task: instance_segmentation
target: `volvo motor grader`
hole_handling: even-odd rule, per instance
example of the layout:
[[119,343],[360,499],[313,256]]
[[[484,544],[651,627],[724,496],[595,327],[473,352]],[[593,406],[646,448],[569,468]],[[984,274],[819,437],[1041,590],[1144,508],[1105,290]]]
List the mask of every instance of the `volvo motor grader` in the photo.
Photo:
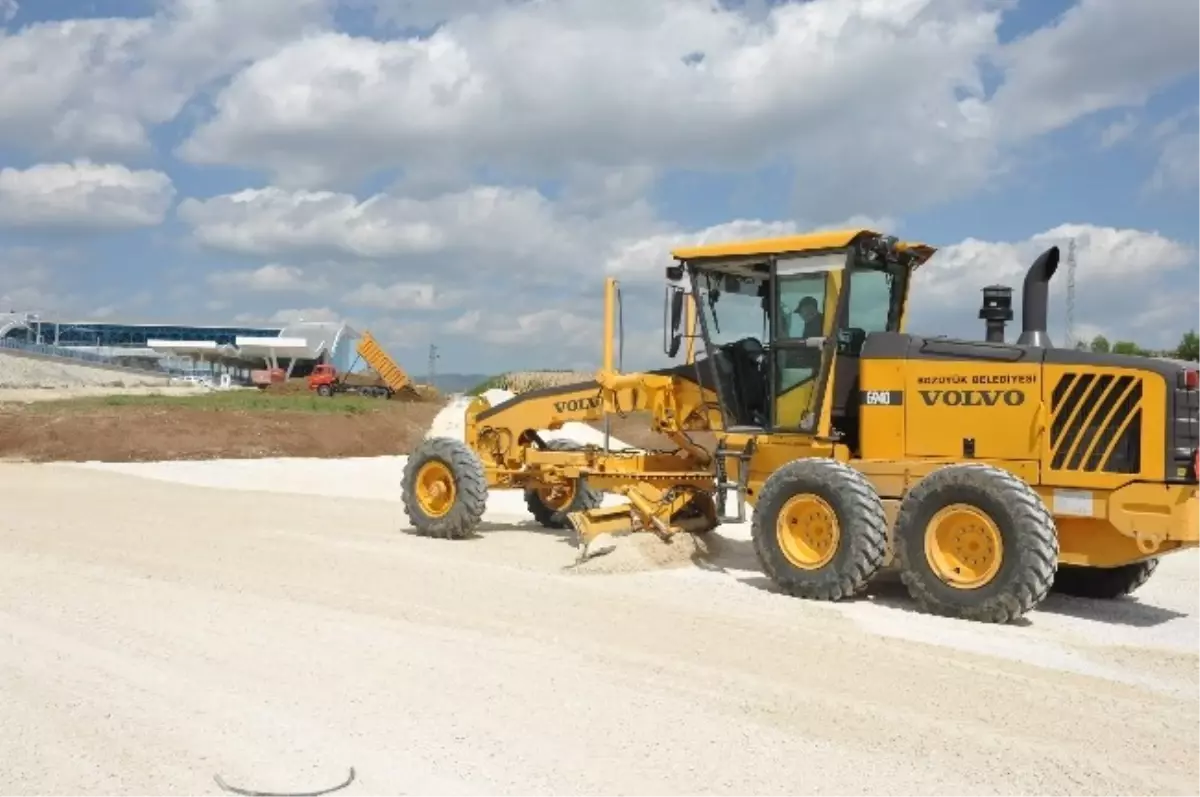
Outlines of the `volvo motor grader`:
[[[1004,324],[1013,318],[1010,288],[984,289],[985,340],[917,336],[904,332],[910,283],[935,249],[863,229],[680,249],[667,269],[665,348],[674,357],[696,321],[700,351],[676,367],[642,373],[619,373],[612,368],[614,282],[606,286],[604,365],[594,381],[525,393],[492,407],[480,397],[467,408],[465,441],[433,437],[411,456],[404,473],[404,506],[418,533],[453,538],[471,535],[481,519],[488,488],[523,488],[532,515],[547,526],[574,527],[584,547],[600,533],[647,530],[668,539],[681,532],[704,533],[723,521],[742,521],[750,504],[753,546],[766,575],[791,596],[833,601],[860,593],[883,566],[894,565],[915,601],[932,613],[989,622],[1009,622],[1035,607],[1052,589],[1102,599],[1127,594],[1149,578],[1161,556],[1197,546],[1198,384],[1195,364],[1053,347],[1046,334],[1049,281],[1058,266],[1059,250],[1052,246],[1031,265],[1023,285],[1022,330],[1016,342],[1005,341]],[[544,431],[634,410],[648,411],[653,428],[678,444],[675,451],[612,450],[544,440]],[[716,433],[712,451],[694,442],[697,430]],[[625,504],[600,507],[604,491],[624,495]]]

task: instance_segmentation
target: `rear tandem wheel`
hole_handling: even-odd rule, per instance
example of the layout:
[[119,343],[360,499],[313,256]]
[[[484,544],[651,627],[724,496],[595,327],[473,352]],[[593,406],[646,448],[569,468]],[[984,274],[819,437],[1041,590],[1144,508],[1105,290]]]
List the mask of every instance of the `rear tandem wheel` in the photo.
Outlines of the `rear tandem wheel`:
[[894,545],[902,580],[913,598],[931,614],[983,622],[1009,623],[1035,608],[1048,594],[1057,568],[1058,546],[1056,524],[1040,496],[1026,483],[1008,471],[980,463],[963,463],[941,467],[920,480],[903,499],[895,524]]
[[437,437],[426,439],[409,457],[403,471],[402,498],[405,512],[417,533],[424,536],[452,539],[462,539],[471,536],[485,511],[488,489],[483,465],[474,451],[461,441],[452,438]]

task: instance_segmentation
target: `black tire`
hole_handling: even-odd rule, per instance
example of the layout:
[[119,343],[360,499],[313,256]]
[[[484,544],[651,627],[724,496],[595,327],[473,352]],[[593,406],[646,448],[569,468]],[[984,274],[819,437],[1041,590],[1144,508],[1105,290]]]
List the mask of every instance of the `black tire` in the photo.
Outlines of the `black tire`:
[[333,395],[333,391],[332,386],[326,384],[318,385],[317,392],[321,397],[330,397]]
[[1110,600],[1130,595],[1147,582],[1160,563],[1158,558],[1146,560],[1112,568],[1106,568],[1064,565],[1059,566],[1053,587],[1054,592],[1077,597],[1106,600]]
[[[965,463],[942,467],[922,479],[902,501],[895,526],[894,541],[895,555],[902,579],[910,594],[928,613],[980,622],[1009,623],[1035,608],[1048,595],[1057,569],[1058,543],[1056,523],[1038,493],[1010,472],[980,463]],[[925,552],[926,528],[939,510],[955,504],[967,504],[994,522],[1001,540],[999,569],[988,582],[973,588],[956,588],[937,576]]]
[[[423,536],[451,539],[465,539],[473,534],[485,511],[488,492],[486,477],[480,458],[464,443],[454,438],[427,438],[409,457],[403,472],[402,489],[402,500],[405,512],[417,533]],[[423,467],[430,462],[439,462],[447,468],[453,479],[454,499],[448,510],[438,516],[433,516],[422,509],[417,493],[417,477]]]
[[[824,458],[805,458],[786,463],[766,480],[755,505],[751,527],[752,539],[757,558],[766,575],[784,592],[794,597],[827,601],[837,601],[861,593],[883,564],[887,547],[887,524],[882,501],[872,486],[861,473],[838,461]],[[809,494],[821,498],[833,512],[839,529],[839,537],[833,557],[820,568],[810,569],[796,566],[783,549],[776,529],[780,515],[789,500],[802,494]]]
[[[545,528],[554,529],[569,529],[567,514],[594,508],[600,505],[603,499],[602,493],[588,487],[585,479],[579,479],[575,485],[575,493],[569,505],[557,509],[546,504],[536,488],[525,488],[524,495],[526,506],[536,521]],[[546,442],[547,449],[563,451],[568,450],[578,450],[580,446],[568,440],[556,439]]]

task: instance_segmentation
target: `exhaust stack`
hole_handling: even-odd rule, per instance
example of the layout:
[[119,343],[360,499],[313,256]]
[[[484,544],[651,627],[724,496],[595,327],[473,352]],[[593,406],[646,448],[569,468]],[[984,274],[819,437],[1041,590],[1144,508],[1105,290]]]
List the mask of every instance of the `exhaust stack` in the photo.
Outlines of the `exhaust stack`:
[[1011,308],[1012,302],[1012,288],[1007,286],[993,285],[982,288],[983,302],[978,316],[985,321],[986,341],[991,342],[1003,343],[1005,338],[1005,324],[1013,319],[1014,314]]
[[1060,254],[1058,246],[1052,246],[1040,255],[1030,267],[1025,277],[1023,287],[1022,332],[1016,344],[1049,349],[1052,345],[1047,335],[1049,282],[1058,267]]

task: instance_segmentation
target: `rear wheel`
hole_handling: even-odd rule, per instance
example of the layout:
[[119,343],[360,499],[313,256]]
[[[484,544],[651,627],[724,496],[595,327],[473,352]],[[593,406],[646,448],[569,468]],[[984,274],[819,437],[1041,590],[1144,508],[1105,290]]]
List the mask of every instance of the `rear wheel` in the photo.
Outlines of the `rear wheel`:
[[[588,487],[585,480],[580,479],[549,487],[531,487],[524,491],[526,505],[535,520],[545,528],[558,529],[570,528],[566,516],[570,513],[595,508],[602,502],[603,494]],[[546,442],[547,449],[561,451],[578,450],[580,446],[568,440],[557,439]]]
[[477,454],[462,442],[451,438],[428,438],[409,457],[403,472],[402,502],[406,513],[416,532],[424,536],[457,539],[470,537],[485,511],[488,491],[485,472]]
[[886,520],[881,499],[860,472],[833,459],[803,458],[784,465],[767,479],[756,502],[751,528],[754,550],[765,573],[785,592],[796,597],[833,601],[853,596],[865,589],[884,561],[886,549]]
[[1046,597],[1055,575],[1058,552],[1056,525],[1040,497],[1029,485],[1007,471],[976,462],[942,467],[921,480],[902,501],[895,527],[895,553],[903,581],[912,597],[927,611],[939,615],[992,623],[1012,622],[1037,606]]
[[1154,558],[1113,568],[1104,568],[1064,565],[1059,566],[1053,587],[1054,591],[1071,596],[1096,599],[1114,599],[1129,595],[1146,583],[1158,566],[1159,562],[1158,558]]

